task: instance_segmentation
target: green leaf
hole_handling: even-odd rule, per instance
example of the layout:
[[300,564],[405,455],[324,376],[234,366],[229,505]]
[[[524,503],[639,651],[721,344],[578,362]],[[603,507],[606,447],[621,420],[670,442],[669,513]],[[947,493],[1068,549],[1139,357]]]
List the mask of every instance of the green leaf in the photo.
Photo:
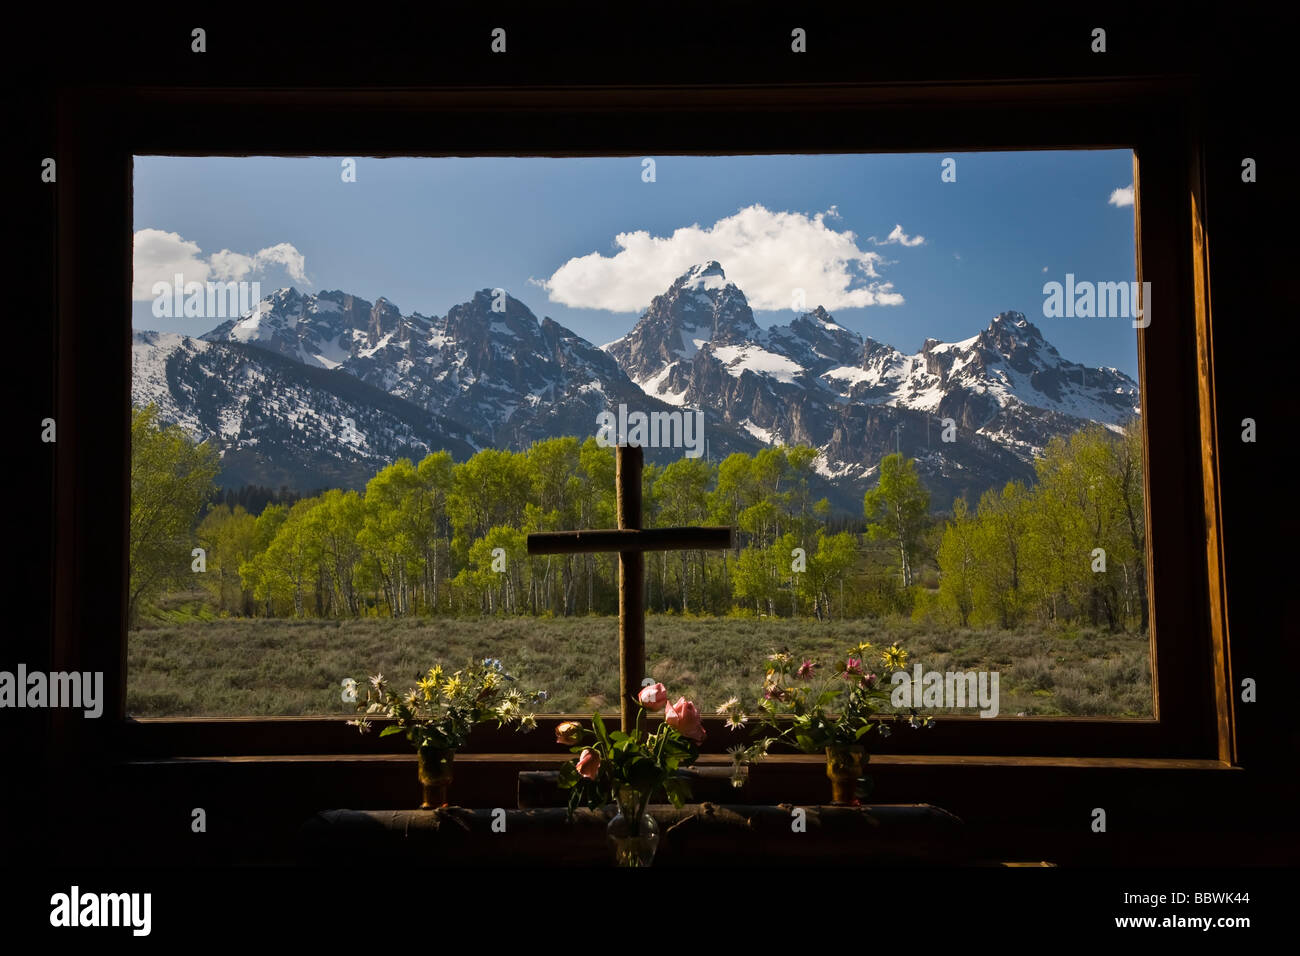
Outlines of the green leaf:
[[674,807],[681,808],[691,794],[689,781],[681,777],[669,777],[663,784],[665,792]]
[[604,743],[607,749],[610,747],[609,737],[602,719],[599,713],[594,713],[592,721],[593,727],[600,741]]
[[663,776],[661,770],[652,760],[645,758],[640,758],[633,761],[627,768],[626,775],[627,782],[638,791],[647,792],[659,784]]
[[403,728],[396,725],[390,725],[382,730],[379,735],[379,737],[384,737],[403,732]]

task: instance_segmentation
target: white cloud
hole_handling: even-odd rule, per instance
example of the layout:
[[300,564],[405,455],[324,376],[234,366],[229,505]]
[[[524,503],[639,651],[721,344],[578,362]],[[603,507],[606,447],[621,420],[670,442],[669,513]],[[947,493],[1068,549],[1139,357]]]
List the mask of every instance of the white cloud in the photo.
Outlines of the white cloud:
[[1112,191],[1107,203],[1119,207],[1133,206],[1134,202],[1134,190],[1131,183],[1129,186],[1118,188]]
[[1043,266],[1041,272],[1043,273],[1047,273],[1048,271],[1048,266]]
[[153,229],[142,229],[135,233],[133,251],[133,284],[132,297],[134,301],[149,301],[156,298],[150,289],[156,281],[172,282],[175,274],[180,273],[185,277],[184,281],[207,282],[210,270],[208,264],[199,258],[201,251],[197,244],[183,239],[179,234]]
[[210,261],[214,275],[218,279],[228,281],[236,281],[241,280],[254,269],[255,258],[224,249],[210,257]]
[[905,247],[912,247],[920,245],[924,243],[924,237],[920,236],[910,237],[904,232],[901,224],[897,224],[884,241],[876,241],[873,236],[872,239],[878,245],[882,245],[894,243],[898,243]]
[[613,239],[618,251],[609,257],[597,252],[568,260],[547,279],[531,281],[547,290],[550,300],[571,307],[626,312],[639,311],[693,265],[715,259],[721,264],[729,280],[741,288],[754,310],[789,310],[793,288],[803,288],[808,304],[833,309],[902,304],[904,298],[877,274],[876,265],[882,261],[877,253],[860,250],[853,231],[835,231],[825,220],[839,218],[835,208],[813,215],[772,211],[756,203],[705,228],[697,224],[676,229],[670,237],[654,237],[644,230],[619,234]]
[[255,268],[265,269],[268,265],[277,264],[282,265],[291,278],[300,283],[307,284],[309,281],[305,272],[305,257],[292,245],[288,243],[281,243],[262,249],[255,254]]
[[141,229],[134,234],[132,299],[136,301],[152,301],[155,297],[152,288],[155,282],[172,283],[176,274],[181,273],[184,282],[241,281],[250,276],[256,277],[272,267],[281,267],[293,281],[306,285],[311,284],[305,272],[305,257],[290,243],[279,243],[248,255],[224,249],[205,258],[197,243],[183,239],[179,234],[155,229]]

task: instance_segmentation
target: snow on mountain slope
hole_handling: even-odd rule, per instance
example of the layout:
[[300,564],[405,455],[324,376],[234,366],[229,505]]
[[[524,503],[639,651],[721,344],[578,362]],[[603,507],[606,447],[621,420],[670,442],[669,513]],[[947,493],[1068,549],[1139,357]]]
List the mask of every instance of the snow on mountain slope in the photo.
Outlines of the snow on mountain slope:
[[137,407],[152,403],[158,408],[161,421],[181,426],[194,440],[214,442],[223,461],[219,479],[225,486],[246,483],[279,487],[282,483],[307,491],[328,486],[360,487],[378,470],[400,457],[420,458],[442,448],[462,459],[475,451],[462,428],[339,372],[320,369],[271,351],[239,342],[207,342],[176,334],[142,331],[133,334],[132,404]]

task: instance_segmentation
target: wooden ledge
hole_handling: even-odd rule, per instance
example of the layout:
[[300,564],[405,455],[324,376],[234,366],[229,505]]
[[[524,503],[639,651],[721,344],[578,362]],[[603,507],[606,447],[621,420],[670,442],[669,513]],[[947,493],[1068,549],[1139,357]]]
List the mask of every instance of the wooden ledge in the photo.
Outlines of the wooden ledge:
[[[928,804],[878,805],[856,807],[719,805],[706,803],[677,809],[669,805],[649,807],[661,833],[655,866],[770,864],[772,860],[822,865],[900,865],[968,861],[959,818]],[[572,816],[558,808],[519,810],[446,807],[436,811],[332,810],[315,814],[301,827],[299,849],[307,862],[361,857],[436,866],[522,865],[611,865],[613,853],[605,832],[614,811],[577,810]]]
[[[1185,758],[973,756],[955,755],[872,755],[867,767],[922,767],[931,768],[1006,767],[1028,769],[1187,770],[1214,771],[1238,771],[1242,769],[1222,760]],[[344,754],[229,755],[128,759],[118,762],[123,767],[191,764],[336,764],[359,763],[399,764],[415,762],[415,754]],[[517,764],[522,769],[553,769],[570,758],[571,754],[503,753],[457,753],[456,764]],[[759,774],[767,767],[825,766],[825,756],[796,754],[770,756],[750,770]],[[697,768],[730,766],[730,757],[705,754],[697,761]]]

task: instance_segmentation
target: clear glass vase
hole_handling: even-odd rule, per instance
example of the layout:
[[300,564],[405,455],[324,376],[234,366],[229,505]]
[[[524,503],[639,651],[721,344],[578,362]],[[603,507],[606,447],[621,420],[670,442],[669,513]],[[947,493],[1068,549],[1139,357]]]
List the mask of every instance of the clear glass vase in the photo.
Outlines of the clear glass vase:
[[827,765],[826,773],[832,784],[832,805],[860,805],[856,795],[857,781],[863,774],[863,766],[867,759],[864,747],[859,745],[834,745],[826,747]]
[[620,788],[616,796],[619,811],[607,826],[607,835],[614,847],[616,865],[632,867],[651,866],[659,840],[659,828],[654,818],[644,811],[649,796],[627,786]]
[[421,786],[422,801],[421,809],[437,809],[447,805],[447,793],[453,778],[453,762],[455,755],[455,750],[428,747],[418,750],[418,775]]

